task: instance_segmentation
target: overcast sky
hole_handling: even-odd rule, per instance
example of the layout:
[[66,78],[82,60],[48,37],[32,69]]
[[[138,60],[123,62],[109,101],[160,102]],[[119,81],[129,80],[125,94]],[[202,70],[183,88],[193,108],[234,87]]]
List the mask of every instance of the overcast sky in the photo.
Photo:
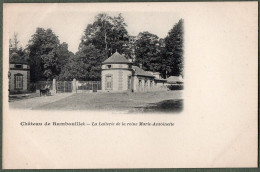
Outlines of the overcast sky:
[[14,32],[18,33],[18,38],[20,42],[20,46],[25,47],[33,34],[35,33],[37,27],[51,28],[59,38],[61,42],[66,42],[69,46],[69,50],[75,53],[78,49],[81,37],[87,25],[93,23],[95,16],[99,13],[104,12],[114,16],[122,13],[128,26],[127,27],[129,35],[136,35],[140,32],[147,31],[157,35],[162,38],[166,36],[168,32],[181,17],[174,9],[173,5],[168,3],[164,5],[160,4],[160,9],[157,3],[116,3],[118,4],[110,3],[109,4],[103,3],[99,4],[95,3],[75,4],[68,4],[5,4],[4,9],[4,26],[7,26],[9,37],[13,37]]

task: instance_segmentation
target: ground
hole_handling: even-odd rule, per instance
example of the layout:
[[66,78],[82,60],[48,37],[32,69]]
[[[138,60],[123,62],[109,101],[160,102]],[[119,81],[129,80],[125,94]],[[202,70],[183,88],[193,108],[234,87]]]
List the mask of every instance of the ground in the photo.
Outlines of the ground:
[[56,94],[52,96],[39,97],[35,96],[31,96],[30,98],[14,99],[10,100],[10,107],[14,108],[38,110],[114,110],[132,112],[179,112],[183,109],[182,91],[178,90],[173,91],[148,92],[142,93],[80,93],[64,93]]

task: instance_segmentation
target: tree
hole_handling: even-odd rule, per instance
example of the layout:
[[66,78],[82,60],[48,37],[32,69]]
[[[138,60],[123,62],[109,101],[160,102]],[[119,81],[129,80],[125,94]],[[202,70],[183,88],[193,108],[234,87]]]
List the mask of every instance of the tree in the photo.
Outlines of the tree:
[[[77,79],[78,78],[84,79],[83,78],[91,80],[96,80],[100,79],[101,75],[101,63],[112,54],[117,51],[122,54],[130,56],[130,52],[127,48],[128,38],[128,33],[126,29],[126,24],[121,14],[115,17],[112,17],[104,13],[96,15],[94,23],[93,24],[89,24],[85,30],[80,43],[78,52],[76,54],[75,60],[85,64],[79,67],[82,69],[80,70],[75,69],[73,72],[78,74],[78,76],[73,76]],[[84,75],[83,77],[81,71],[84,71]]]
[[20,56],[19,57],[27,60],[27,54],[26,50],[19,46],[18,34],[16,33],[14,33],[14,35],[12,39],[9,39],[9,57],[11,57],[11,54],[16,53]]
[[55,34],[50,28],[46,30],[42,28],[37,28],[35,34],[34,34],[29,42],[27,49],[28,49],[29,57],[29,61],[31,68],[30,72],[31,76],[31,81],[36,82],[42,80],[51,80],[54,78],[58,77],[61,71],[62,67],[66,62],[67,58],[68,60],[69,54],[68,47],[66,43],[60,44],[60,42],[58,38]]
[[94,45],[97,49],[104,51],[106,51],[107,57],[113,54],[116,50],[120,53],[125,53],[124,51],[124,47],[128,42],[128,33],[126,29],[126,24],[124,21],[124,19],[121,14],[115,17],[108,16],[107,14],[103,13],[101,13],[96,16],[93,24],[89,24],[85,30],[79,47],[79,51],[83,46],[87,46],[90,44]]
[[150,33],[148,32],[143,32],[138,34],[139,39],[137,39],[135,47],[135,53],[136,57],[134,64],[138,66],[138,65],[142,64],[142,68],[145,70],[150,71],[158,71],[160,70],[160,66],[161,60],[159,46],[160,48],[159,40],[158,36]]
[[62,71],[60,76],[59,79],[64,80],[71,80],[75,78],[75,79],[80,80],[96,80],[96,81],[101,79],[101,65],[104,60],[105,60],[105,53],[97,49],[91,44],[87,46],[85,46],[80,50],[82,51],[77,52],[76,55],[70,58],[68,63],[67,63]]
[[174,25],[174,26],[169,32],[165,39],[165,44],[167,60],[167,67],[166,65],[168,76],[174,75],[172,76],[177,76],[182,75],[183,77],[183,32],[184,34],[183,27],[183,19],[180,19],[177,24]]
[[89,24],[85,30],[79,47],[79,51],[81,51],[81,49],[91,44],[95,46],[95,48],[100,49],[98,50],[106,51],[108,54],[109,39],[110,41],[109,35],[112,31],[112,26],[111,17],[104,13],[101,13],[96,16],[93,24]]
[[9,50],[10,54],[15,53],[13,52],[17,53],[19,49],[19,47],[18,34],[14,32],[13,38],[11,39],[9,39]]
[[19,49],[18,45],[19,43],[18,38],[18,34],[16,33],[14,33],[13,46],[16,52],[17,50],[18,52],[18,47]]
[[62,69],[66,64],[67,63],[68,63],[69,58],[74,54],[68,50],[68,44],[64,42],[63,43],[59,45],[56,51],[57,55],[57,69],[58,73],[60,73]]
[[113,18],[112,20],[113,24],[111,36],[111,41],[110,39],[111,44],[110,46],[111,54],[117,51],[122,54],[124,54],[128,57],[126,58],[130,58],[130,51],[128,47],[127,48],[129,39],[128,33],[126,29],[127,25],[124,20],[123,15],[122,17],[121,12],[118,16]]

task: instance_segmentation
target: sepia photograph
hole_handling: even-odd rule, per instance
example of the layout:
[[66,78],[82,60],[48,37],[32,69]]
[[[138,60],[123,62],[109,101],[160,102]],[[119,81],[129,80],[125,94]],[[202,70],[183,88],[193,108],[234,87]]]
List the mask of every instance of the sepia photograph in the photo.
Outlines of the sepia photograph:
[[2,169],[151,169],[151,170],[177,168],[258,168],[258,19],[258,1],[238,2],[137,2],[55,3],[3,3],[3,98],[3,132]]
[[[30,15],[31,12],[13,14],[11,21],[15,26],[9,29],[9,36],[9,98],[10,108],[19,109],[46,110],[112,110],[138,113],[147,112],[163,112],[174,113],[181,112],[183,108],[183,101],[182,94],[184,86],[184,19],[174,13],[148,12],[114,12],[104,11],[90,12],[86,11],[65,13],[60,8],[52,14],[45,18],[39,23],[39,19],[47,14],[41,12],[42,8],[38,6],[39,11],[34,15]],[[77,33],[74,32],[76,26],[80,26]]]

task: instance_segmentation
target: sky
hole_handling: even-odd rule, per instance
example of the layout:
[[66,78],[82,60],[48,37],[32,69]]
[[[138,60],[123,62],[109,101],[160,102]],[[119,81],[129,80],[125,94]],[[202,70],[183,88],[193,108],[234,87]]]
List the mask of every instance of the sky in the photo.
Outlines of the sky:
[[121,13],[127,24],[127,28],[129,35],[137,36],[139,32],[148,31],[162,38],[164,38],[172,27],[176,23],[182,18],[179,13],[174,10],[175,7],[168,4],[160,4],[160,6],[155,3],[113,3],[87,3],[81,4],[77,3],[73,4],[68,3],[66,4],[35,4],[4,4],[4,28],[8,34],[9,38],[13,38],[14,32],[18,34],[19,45],[25,48],[32,36],[35,32],[37,27],[47,28],[51,28],[59,38],[61,42],[67,42],[69,50],[75,53],[77,51],[80,40],[87,25],[93,23],[96,15],[102,12],[104,12],[112,16],[115,16]]

